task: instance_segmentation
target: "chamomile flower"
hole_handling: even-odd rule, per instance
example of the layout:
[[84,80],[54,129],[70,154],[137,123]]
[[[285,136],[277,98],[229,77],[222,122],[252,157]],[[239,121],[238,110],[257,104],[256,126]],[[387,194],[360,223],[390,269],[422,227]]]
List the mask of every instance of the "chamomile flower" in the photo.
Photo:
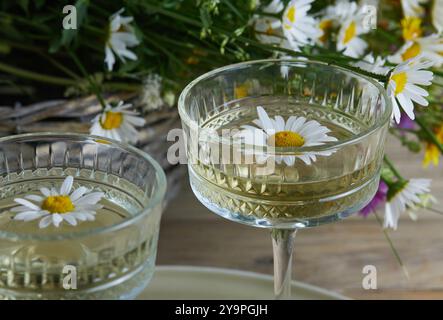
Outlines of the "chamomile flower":
[[309,43],[322,36],[322,32],[314,18],[308,15],[308,11],[310,10],[313,0],[291,0],[288,4],[283,14],[283,31],[285,36],[293,48],[294,47],[298,48],[301,45]]
[[121,16],[124,10],[123,8],[110,17],[109,32],[108,38],[105,45],[105,60],[108,70],[111,71],[116,60],[115,55],[124,63],[127,59],[136,60],[137,56],[131,51],[127,49],[135,46],[140,43],[135,35],[132,26],[129,24],[133,21],[133,17],[129,16]]
[[337,51],[343,51],[343,54],[351,57],[356,58],[360,57],[364,52],[368,46],[364,40],[359,37],[368,31],[361,26],[361,20],[358,15],[348,18],[341,26],[338,34],[337,45]]
[[[318,122],[314,120],[308,120],[303,117],[290,116],[286,121],[280,116],[276,116],[272,120],[262,106],[257,107],[258,118],[252,122],[257,126],[247,125],[243,125],[241,130],[236,136],[241,139],[247,144],[254,145],[258,147],[291,147],[318,146],[330,142],[338,141],[335,137],[327,135],[330,131],[327,127],[323,126]],[[278,164],[283,162],[289,166],[294,165],[296,157],[308,165],[316,161],[316,156],[328,156],[332,154],[332,151],[323,151],[321,152],[310,152],[297,155],[283,156],[272,156]],[[259,153],[256,158],[260,162],[265,162],[270,155],[263,155]]]
[[388,84],[387,91],[392,100],[393,108],[393,116],[396,122],[399,123],[401,115],[401,107],[410,119],[415,119],[413,101],[423,106],[427,106],[428,102],[424,97],[428,96],[428,92],[417,85],[430,85],[433,78],[433,73],[430,71],[422,70],[430,67],[433,63],[429,61],[423,61],[421,56],[419,56],[401,63],[393,69]]
[[162,79],[159,75],[155,74],[151,74],[143,81],[143,85],[142,90],[140,96],[140,104],[144,111],[148,111],[157,110],[165,104],[161,96],[162,86]]
[[74,227],[79,223],[76,221],[91,221],[95,220],[96,211],[103,207],[98,203],[105,194],[102,192],[92,192],[85,187],[80,187],[71,192],[74,180],[73,176],[69,176],[63,181],[62,185],[58,191],[54,188],[50,189],[44,187],[40,189],[41,195],[28,195],[23,198],[17,198],[13,200],[20,205],[11,209],[11,211],[18,213],[14,216],[14,220],[31,221],[39,219],[39,228],[46,228],[52,224],[58,228],[63,221]]
[[[255,16],[253,19],[255,33],[258,40],[263,43],[270,43],[268,44],[280,43],[282,40],[282,33],[281,28],[282,24],[280,19],[275,18],[266,16],[265,17],[259,16]],[[277,14],[283,11],[284,5],[281,0],[273,0],[265,7],[264,7],[262,11],[269,14]]]
[[405,41],[409,41],[419,37],[422,35],[423,31],[421,26],[422,22],[422,19],[418,17],[406,17],[401,20],[402,31],[402,35]]
[[325,17],[338,22],[341,22],[348,19],[348,18],[353,16],[357,13],[358,9],[357,3],[355,2],[351,2],[348,0],[338,0],[332,5],[327,6],[325,10]]
[[422,16],[424,13],[424,9],[421,5],[426,3],[429,1],[427,0],[401,0],[402,10],[403,8],[403,13],[405,17],[413,17]]
[[409,181],[399,182],[397,185],[391,186],[388,192],[385,208],[384,227],[396,229],[400,215],[408,209],[414,208],[418,205],[422,203],[422,197],[430,193],[431,179],[410,179]]
[[90,130],[91,134],[109,138],[120,141],[134,143],[137,141],[138,133],[134,127],[139,126],[143,126],[145,123],[145,119],[138,117],[138,113],[133,111],[128,110],[133,105],[129,104],[125,104],[121,100],[116,107],[112,107],[111,105],[107,104],[104,111],[92,120],[93,124]]
[[443,65],[443,37],[436,34],[433,34],[422,38],[416,38],[412,41],[409,41],[402,46],[398,51],[398,52],[388,58],[390,62],[395,63],[400,63],[420,55],[425,59],[433,62],[434,67],[439,67]]

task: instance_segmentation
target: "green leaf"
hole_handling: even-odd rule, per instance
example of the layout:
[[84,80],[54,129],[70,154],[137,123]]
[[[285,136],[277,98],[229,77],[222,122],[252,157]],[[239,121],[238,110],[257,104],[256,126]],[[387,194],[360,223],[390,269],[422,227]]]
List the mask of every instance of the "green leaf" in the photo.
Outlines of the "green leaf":
[[0,54],[9,54],[11,49],[11,47],[6,43],[4,43],[0,42]]
[[18,3],[21,8],[27,13],[25,14],[29,14],[29,0],[19,0]]

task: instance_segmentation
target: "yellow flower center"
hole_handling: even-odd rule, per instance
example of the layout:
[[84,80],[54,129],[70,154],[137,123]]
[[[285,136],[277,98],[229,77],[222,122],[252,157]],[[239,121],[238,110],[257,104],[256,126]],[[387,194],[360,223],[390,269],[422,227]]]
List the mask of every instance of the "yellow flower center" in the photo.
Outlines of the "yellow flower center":
[[296,22],[295,21],[295,17],[296,11],[295,6],[292,6],[288,9],[287,14],[287,19],[292,23]]
[[103,129],[110,130],[115,129],[120,127],[123,121],[123,116],[121,112],[115,112],[107,111],[105,115],[105,119],[100,122]]
[[300,147],[304,145],[305,141],[305,139],[299,134],[295,132],[289,131],[280,131],[270,137],[268,142],[272,145],[273,145],[277,147]]
[[324,19],[326,20],[322,20],[319,24],[319,28],[323,31],[323,35],[318,39],[322,42],[326,42],[328,35],[329,29],[331,29],[332,25],[332,20],[328,19]]
[[42,209],[49,211],[51,213],[65,213],[73,211],[75,207],[74,206],[69,196],[63,195],[59,195],[57,196],[50,196],[45,199],[42,204]]
[[344,35],[343,43],[346,44],[354,38],[356,34],[356,24],[353,20],[346,29]]
[[407,41],[412,40],[416,38],[421,36],[422,32],[421,25],[422,21],[420,18],[416,17],[407,17],[403,19],[402,18],[401,24],[403,31],[403,38]]
[[417,56],[421,51],[421,45],[416,42],[414,42],[402,55],[402,60],[405,61],[409,59]]
[[405,72],[401,72],[391,76],[391,80],[395,82],[396,86],[395,87],[395,95],[396,95],[402,92],[404,89],[407,82],[407,75]]

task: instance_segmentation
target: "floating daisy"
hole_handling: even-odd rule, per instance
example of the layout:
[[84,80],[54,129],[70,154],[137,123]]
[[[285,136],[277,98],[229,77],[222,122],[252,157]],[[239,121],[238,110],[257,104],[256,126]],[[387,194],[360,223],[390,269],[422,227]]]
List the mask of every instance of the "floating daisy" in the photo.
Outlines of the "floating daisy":
[[338,33],[337,46],[337,51],[343,51],[343,54],[351,57],[356,58],[360,57],[364,52],[368,46],[366,42],[362,39],[359,36],[367,32],[362,26],[360,17],[357,15],[349,18],[343,23]]
[[111,71],[115,62],[115,54],[124,63],[125,59],[136,60],[137,56],[131,51],[127,49],[135,46],[140,43],[135,35],[132,26],[129,24],[133,21],[133,17],[129,16],[127,17],[119,15],[125,10],[123,8],[110,17],[109,30],[109,34],[105,46],[105,60],[108,70]]
[[385,208],[385,212],[384,227],[396,229],[400,215],[408,209],[412,209],[421,204],[422,202],[422,197],[429,194],[431,181],[430,179],[411,179],[408,181],[400,182],[390,187],[387,196],[387,202]]
[[[271,44],[280,43],[282,40],[282,33],[281,28],[282,24],[280,19],[275,18],[266,16],[264,17],[260,16],[256,16],[253,21],[254,25],[254,29],[258,40],[263,43],[267,43]],[[265,7],[264,7],[262,11],[267,14],[278,14],[284,10],[284,3],[280,0],[273,0]]]
[[405,61],[394,68],[391,74],[388,84],[387,91],[392,100],[393,108],[393,116],[396,122],[399,123],[401,115],[400,106],[410,119],[415,119],[413,101],[423,106],[427,106],[428,102],[424,97],[428,96],[428,92],[417,85],[430,85],[433,78],[433,74],[431,71],[423,70],[430,67],[433,63],[429,61],[423,61],[421,56]]
[[443,63],[443,38],[437,34],[433,34],[422,38],[416,38],[412,41],[409,41],[402,46],[398,51],[398,52],[388,58],[390,62],[395,63],[400,63],[420,55],[425,59],[433,62],[434,67],[440,67]]
[[[286,121],[280,116],[276,116],[272,120],[262,106],[257,107],[258,118],[252,122],[258,127],[250,125],[243,125],[241,130],[236,136],[242,138],[244,143],[261,147],[289,147],[318,146],[330,142],[337,141],[336,137],[328,136],[330,130],[315,120],[308,120],[303,117],[290,116]],[[274,156],[275,160],[279,165],[282,161],[289,166],[294,165],[296,157],[300,159],[305,163],[309,165],[316,160],[316,156],[328,156],[332,154],[332,151],[324,151],[320,152],[310,152],[292,156]],[[264,162],[270,156],[263,156],[259,153],[258,158],[260,158],[259,162]]]
[[128,110],[133,104],[125,104],[121,100],[116,107],[112,107],[111,105],[107,104],[103,113],[99,114],[92,120],[93,124],[90,130],[91,134],[109,138],[120,141],[134,143],[137,141],[138,133],[134,127],[139,126],[143,126],[145,123],[145,119],[138,117],[138,113],[133,111]]
[[313,0],[291,0],[288,4],[283,14],[283,31],[291,46],[298,48],[302,44],[306,44],[322,36],[322,32],[314,18],[308,15],[308,11],[310,10]]
[[45,228],[52,224],[58,228],[63,221],[74,227],[79,223],[76,221],[91,221],[95,220],[96,211],[103,207],[98,203],[105,194],[102,192],[92,192],[85,187],[79,187],[71,193],[74,180],[72,176],[67,176],[58,192],[55,188],[49,189],[44,187],[40,189],[41,195],[28,195],[23,198],[17,198],[13,200],[21,206],[13,207],[11,211],[18,213],[14,216],[14,220],[31,221],[39,219],[39,228]]

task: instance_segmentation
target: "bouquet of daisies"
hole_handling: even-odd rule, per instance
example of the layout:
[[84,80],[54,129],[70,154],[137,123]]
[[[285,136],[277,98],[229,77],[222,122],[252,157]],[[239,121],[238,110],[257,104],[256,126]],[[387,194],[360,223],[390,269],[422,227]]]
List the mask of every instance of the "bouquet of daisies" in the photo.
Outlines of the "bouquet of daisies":
[[[385,87],[394,107],[390,133],[412,152],[423,152],[423,166],[437,165],[443,149],[442,67],[443,63],[443,0],[362,0],[358,1],[342,0],[194,0],[153,0],[99,1],[79,0],[72,4],[62,1],[5,1],[0,4],[0,92],[4,101],[43,99],[49,96],[80,96],[93,93],[102,107],[102,112],[93,119],[90,131],[94,134],[128,142],[136,142],[137,127],[143,126],[149,111],[165,106],[174,107],[178,93],[190,80],[206,71],[231,63],[253,59],[274,58],[312,59],[340,66],[376,79]],[[431,180],[425,179],[406,179],[386,156],[378,193],[372,201],[361,213],[365,215],[384,208],[384,227],[396,229],[400,215],[420,207],[430,208],[435,200],[430,193]],[[105,97],[115,91],[136,92],[142,102],[137,110],[130,104],[123,101],[112,103]]]

